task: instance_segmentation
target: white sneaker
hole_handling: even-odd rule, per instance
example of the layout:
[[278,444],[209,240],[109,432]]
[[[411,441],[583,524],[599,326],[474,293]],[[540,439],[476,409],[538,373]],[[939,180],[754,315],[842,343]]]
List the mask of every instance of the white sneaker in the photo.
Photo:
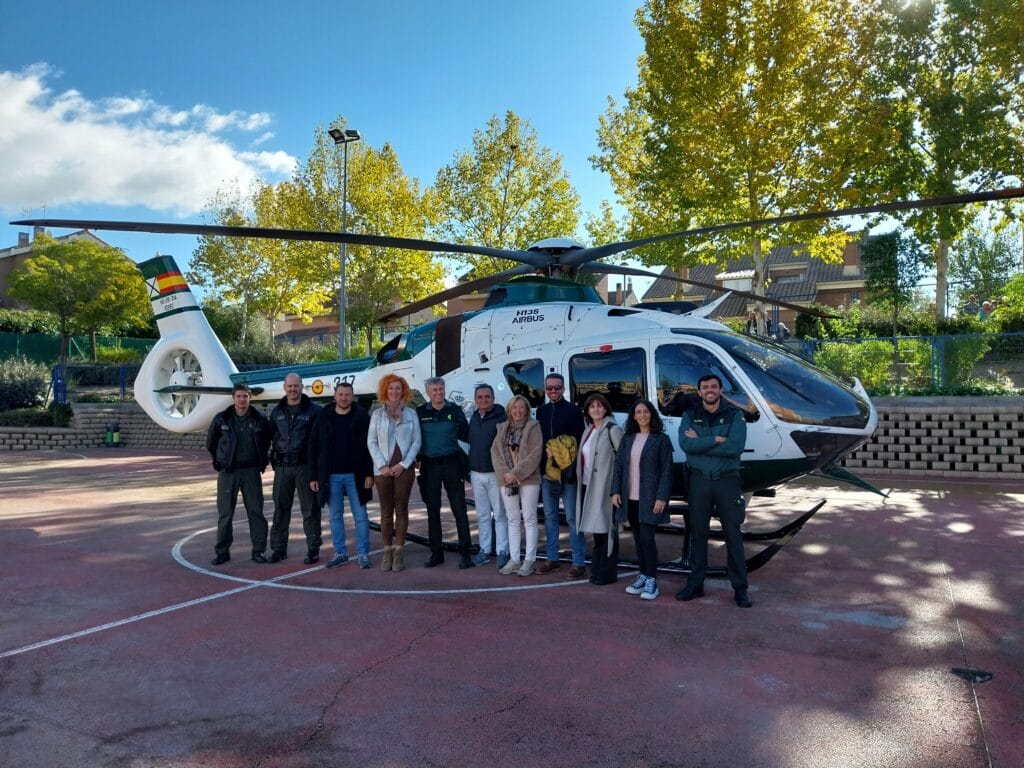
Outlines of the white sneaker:
[[646,583],[640,597],[644,600],[653,600],[657,598],[660,593],[655,578],[651,577],[646,579]]
[[647,581],[647,577],[642,574],[639,574],[630,586],[626,587],[625,592],[631,595],[640,595],[643,591]]
[[535,560],[527,560],[523,562],[522,567],[518,569],[518,576],[531,576],[534,572]]
[[503,568],[499,569],[499,574],[504,575],[510,575],[517,572],[521,568],[522,562],[510,559]]

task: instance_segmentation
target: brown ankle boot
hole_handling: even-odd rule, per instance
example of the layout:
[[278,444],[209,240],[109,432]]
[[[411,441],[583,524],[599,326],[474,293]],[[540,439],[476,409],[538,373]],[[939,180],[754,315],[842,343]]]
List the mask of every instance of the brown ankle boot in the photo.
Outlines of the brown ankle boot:
[[404,546],[395,546],[392,567],[392,571],[402,571],[404,568]]
[[391,546],[387,546],[384,550],[380,567],[382,571],[388,571],[392,570],[393,564],[393,553],[395,548]]

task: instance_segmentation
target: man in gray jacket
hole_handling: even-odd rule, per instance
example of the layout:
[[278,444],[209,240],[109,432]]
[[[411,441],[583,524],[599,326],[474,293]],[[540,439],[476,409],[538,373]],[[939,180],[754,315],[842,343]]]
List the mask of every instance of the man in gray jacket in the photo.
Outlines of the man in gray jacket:
[[476,386],[474,398],[477,409],[469,420],[469,461],[470,477],[478,523],[479,552],[474,562],[478,567],[488,563],[493,542],[498,561],[498,569],[502,568],[509,560],[508,526],[491,457],[491,446],[495,438],[499,424],[507,420],[504,407],[494,402],[494,390],[488,383]]

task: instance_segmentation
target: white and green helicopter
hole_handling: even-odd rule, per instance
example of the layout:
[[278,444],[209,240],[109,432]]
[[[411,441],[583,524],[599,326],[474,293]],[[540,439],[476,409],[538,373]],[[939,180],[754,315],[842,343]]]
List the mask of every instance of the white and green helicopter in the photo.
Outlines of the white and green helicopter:
[[[248,382],[257,401],[275,401],[282,397],[285,374],[297,371],[309,396],[328,400],[339,383],[350,383],[358,396],[372,397],[381,378],[390,372],[403,376],[421,393],[426,377],[444,376],[449,399],[471,413],[476,384],[491,384],[499,402],[521,393],[535,408],[544,402],[544,375],[557,371],[566,377],[567,397],[581,404],[594,391],[606,395],[620,424],[633,401],[642,396],[656,403],[675,448],[676,490],[681,499],[685,485],[685,456],[676,443],[679,419],[695,397],[697,379],[709,371],[721,377],[724,396],[745,411],[749,423],[742,472],[745,492],[770,495],[773,488],[804,475],[821,474],[866,486],[837,463],[868,441],[877,427],[877,412],[859,381],[845,382],[773,344],[735,332],[708,317],[723,298],[683,313],[606,305],[591,286],[570,279],[583,272],[656,276],[650,272],[597,261],[644,245],[735,229],[943,205],[955,205],[1024,196],[1020,188],[789,216],[714,226],[587,248],[569,239],[547,239],[520,251],[363,234],[208,225],[45,219],[12,222],[46,227],[308,240],[448,253],[477,253],[520,262],[520,266],[457,286],[397,310],[381,320],[407,315],[459,295],[491,289],[483,309],[430,322],[394,337],[372,358],[239,372],[210,327],[172,257],[158,256],[139,265],[147,284],[160,335],[135,380],[135,399],[154,421],[174,433],[205,430],[216,413],[229,406],[234,382]],[[745,534],[745,539],[772,542],[747,562],[751,569],[762,566],[823,505],[823,501],[775,531]],[[733,294],[814,314],[813,309],[734,290]],[[717,286],[679,280],[717,290]]]

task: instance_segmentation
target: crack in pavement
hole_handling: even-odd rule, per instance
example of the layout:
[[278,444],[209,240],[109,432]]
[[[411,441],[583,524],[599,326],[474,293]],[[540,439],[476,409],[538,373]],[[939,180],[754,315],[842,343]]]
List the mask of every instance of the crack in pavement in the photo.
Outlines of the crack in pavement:
[[418,643],[448,626],[462,620],[469,611],[463,611],[452,616],[447,620],[425,630],[420,634],[413,638],[402,648],[385,657],[379,659],[368,666],[354,673],[340,683],[330,700],[322,707],[313,730],[303,743],[302,748],[307,748],[320,738],[323,732],[327,715],[339,700],[345,688],[382,665],[408,654]]

